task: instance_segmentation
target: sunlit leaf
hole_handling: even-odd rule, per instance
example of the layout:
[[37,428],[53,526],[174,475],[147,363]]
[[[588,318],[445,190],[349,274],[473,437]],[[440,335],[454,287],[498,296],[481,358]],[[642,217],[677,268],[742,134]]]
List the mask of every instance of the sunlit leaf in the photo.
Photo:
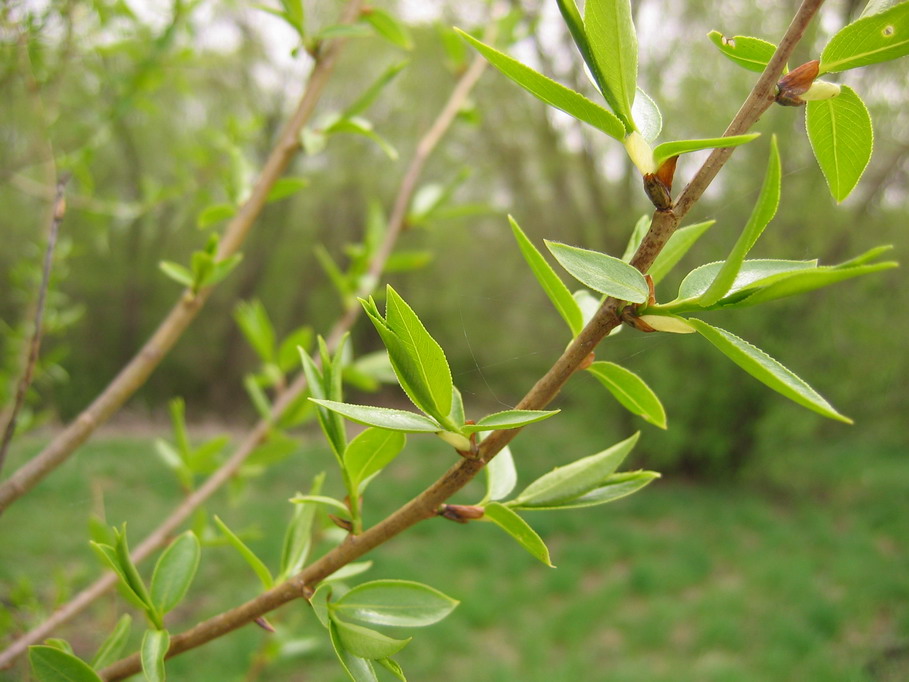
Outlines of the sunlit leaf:
[[508,410],[488,415],[478,420],[476,424],[465,425],[461,430],[465,433],[471,433],[482,431],[519,428],[543,420],[558,414],[559,410],[549,411],[523,410]]
[[639,88],[637,88],[632,109],[633,120],[643,138],[648,142],[652,142],[661,134],[663,122],[661,113],[658,107],[652,98]]
[[484,467],[486,474],[486,493],[483,502],[501,500],[510,494],[517,482],[517,472],[510,449],[507,445]]
[[[314,505],[299,505],[294,510],[293,515],[284,535],[278,579],[279,583],[300,571],[305,563],[313,544],[313,531],[316,509]],[[325,473],[320,473],[314,477],[308,494],[315,496],[320,494],[325,478]]]
[[896,59],[909,54],[909,3],[903,2],[882,12],[866,15],[845,27],[832,37],[823,50],[820,61],[820,73],[836,72]]
[[597,69],[602,78],[601,91],[617,116],[624,122],[626,131],[637,129],[632,116],[632,106],[635,98],[637,75],[638,46],[632,15],[630,0],[586,0],[584,8],[584,27]]
[[329,400],[322,400],[311,398],[312,402],[358,423],[390,430],[416,433],[420,432],[431,433],[444,430],[442,426],[430,418],[417,413],[393,409],[370,406],[341,403]]
[[458,605],[458,601],[427,585],[417,582],[402,580],[377,580],[354,587],[331,605],[334,613],[341,617],[344,621],[383,626],[412,627],[424,627],[435,623],[445,618]]
[[654,164],[658,167],[671,157],[706,149],[735,147],[749,142],[759,137],[759,132],[741,135],[724,137],[701,139],[684,140],[662,143],[653,149]]
[[383,429],[369,428],[362,432],[348,444],[343,457],[345,468],[355,488],[360,483],[387,466],[403,449],[406,443],[406,438],[402,432]]
[[623,300],[636,303],[644,303],[649,297],[649,287],[643,275],[635,268],[620,259],[602,253],[546,240],[546,244],[550,251],[564,268],[581,283],[598,292]]
[[707,34],[711,41],[725,56],[738,65],[751,71],[762,72],[771,59],[776,49],[775,45],[767,41],[755,37],[736,35],[729,39],[718,31],[714,30]]

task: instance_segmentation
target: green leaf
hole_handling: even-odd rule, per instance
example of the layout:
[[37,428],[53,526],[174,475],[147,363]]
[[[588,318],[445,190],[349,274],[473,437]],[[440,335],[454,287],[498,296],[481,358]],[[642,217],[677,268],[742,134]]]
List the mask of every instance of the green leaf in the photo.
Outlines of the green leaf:
[[[301,571],[311,549],[313,541],[313,528],[315,519],[316,509],[314,505],[299,505],[294,510],[292,518],[286,530],[283,543],[278,583]],[[325,480],[325,473],[320,473],[314,477],[309,493],[313,496],[319,495]]]
[[154,603],[149,594],[144,582],[131,558],[126,535],[126,524],[124,523],[119,530],[114,529],[115,539],[114,551],[121,578],[125,583],[128,590],[138,598],[149,615],[154,620],[160,619],[160,614],[156,613]]
[[746,307],[785,297],[803,293],[827,286],[856,277],[898,267],[898,263],[891,261],[875,264],[854,266],[843,269],[839,266],[818,268],[810,270],[789,273],[785,278],[775,279],[764,286],[759,287],[751,294],[735,303],[736,307]]
[[759,137],[761,133],[751,133],[742,135],[712,138],[674,141],[663,143],[657,146],[653,151],[655,166],[659,167],[667,160],[678,155],[707,149],[736,147],[749,142]]
[[396,18],[387,12],[383,10],[372,7],[368,9],[364,9],[361,15],[362,19],[372,25],[378,34],[384,38],[389,42],[405,50],[412,50],[414,46],[413,41],[406,26]]
[[525,410],[506,410],[483,417],[474,424],[465,425],[461,430],[465,433],[472,433],[480,431],[501,430],[519,428],[546,419],[559,413],[561,410],[547,411]]
[[32,671],[39,682],[101,682],[100,676],[87,664],[80,659],[55,647],[43,645],[29,646],[28,656]]
[[722,329],[714,327],[696,318],[688,318],[688,322],[705,338],[734,362],[759,381],[791,400],[826,417],[851,424],[852,420],[840,414],[830,404],[805,382],[785,367],[762,351],[740,338]]
[[389,657],[397,653],[409,643],[412,638],[402,639],[395,639],[375,630],[360,625],[349,623],[333,618],[332,622],[336,630],[339,641],[345,650],[358,657],[371,660]]
[[409,64],[409,60],[406,60],[393,64],[387,68],[380,75],[342,114],[342,118],[352,118],[366,111],[372,104],[385,87]]
[[143,637],[140,654],[141,665],[145,677],[148,682],[165,682],[166,676],[164,660],[170,644],[170,638],[167,630],[148,629]]
[[343,457],[344,465],[355,489],[364,481],[384,468],[400,454],[406,443],[406,437],[401,432],[375,428],[367,428],[349,443]]
[[517,473],[510,447],[506,446],[484,467],[486,474],[486,494],[480,506],[489,501],[501,500],[510,494],[517,482]]
[[376,133],[371,122],[359,117],[355,117],[347,119],[340,119],[324,132],[329,133],[343,133],[356,134],[368,138],[378,145],[390,160],[394,161],[398,159],[398,151],[384,138]]
[[648,271],[655,284],[659,283],[673,268],[707,230],[715,224],[715,219],[677,229],[670,238]]
[[820,74],[845,70],[896,59],[909,54],[909,3],[902,2],[880,13],[867,15],[846,26],[833,36],[823,50],[820,60]]
[[368,660],[354,655],[345,648],[341,640],[336,623],[332,620],[328,626],[332,645],[342,667],[353,682],[378,682],[372,662]]
[[554,567],[551,561],[549,551],[544,542],[528,523],[514,511],[507,507],[496,502],[491,502],[485,506],[483,519],[493,522],[514,538],[518,543],[532,555],[547,566]]
[[92,668],[99,670],[108,666],[119,658],[127,642],[131,629],[132,619],[129,614],[123,614],[118,621],[113,630],[102,643],[92,659],[91,664]]
[[200,543],[192,531],[186,531],[175,539],[161,555],[156,563],[151,582],[150,595],[158,611],[163,615],[173,609],[184,597],[197,571],[200,559]]
[[243,253],[236,253],[222,260],[214,262],[211,268],[199,281],[198,287],[207,287],[216,285],[225,279],[237,266],[243,260]]
[[584,9],[584,27],[597,67],[596,73],[603,79],[600,85],[602,93],[615,113],[623,121],[627,133],[637,129],[632,117],[632,106],[635,98],[637,73],[638,46],[632,16],[630,0],[587,0]]
[[321,427],[339,462],[346,447],[347,440],[343,421],[337,413],[319,405],[318,401],[341,396],[333,396],[334,390],[332,379],[332,367],[326,367],[324,363],[321,369],[304,349],[300,346],[299,350],[311,398],[310,399],[318,405],[317,416]]
[[320,505],[326,507],[336,514],[341,516],[346,519],[350,519],[350,509],[343,503],[335,498],[318,495],[297,495],[289,499],[290,502],[296,504],[311,504]]
[[112,546],[92,541],[89,544],[93,550],[106,566],[112,570],[119,578],[118,586],[123,597],[130,603],[140,609],[145,610],[151,608],[148,602],[132,588],[126,574],[121,566],[116,550]]
[[634,446],[639,437],[639,432],[631,437],[599,453],[583,458],[564,466],[558,467],[534,481],[523,490],[518,497],[507,504],[514,508],[530,508],[556,506],[569,502],[589,492],[596,487],[608,476],[614,472]]
[[862,12],[860,18],[882,12],[906,0],[869,0]]
[[534,506],[532,510],[563,510],[590,507],[605,504],[628,496],[641,489],[660,476],[658,473],[649,471],[636,471],[613,474],[602,481],[592,490],[580,496],[564,502],[557,502],[547,506]]
[[179,284],[191,288],[195,286],[195,279],[193,274],[189,269],[182,265],[171,261],[160,261],[159,268],[166,276]]
[[654,141],[661,134],[663,122],[661,112],[653,99],[638,87],[636,93],[632,110],[633,119],[642,137],[649,143]]
[[463,31],[457,29],[460,35],[478,50],[493,66],[520,86],[547,104],[563,111],[574,117],[591,125],[620,141],[625,137],[625,125],[612,113],[578,93],[552,80],[493,48],[477,40]]
[[309,399],[314,403],[339,414],[355,422],[384,429],[415,433],[433,433],[445,430],[442,426],[430,418],[420,414],[406,411],[362,405],[347,404],[329,400]]
[[738,65],[751,71],[762,72],[771,59],[776,49],[775,45],[767,41],[753,37],[737,35],[731,38],[727,38],[718,31],[714,30],[708,33],[708,38],[725,56]]
[[524,258],[530,267],[538,282],[556,309],[568,325],[573,336],[577,336],[584,326],[580,308],[565,285],[541,254],[527,237],[515,220],[509,215],[508,217],[513,233]]
[[649,287],[644,277],[637,269],[617,258],[601,253],[546,240],[546,246],[564,268],[579,281],[594,290],[621,300],[637,303],[644,303],[649,297]]
[[649,386],[635,373],[617,364],[598,360],[586,369],[601,382],[626,409],[660,428],[667,429],[667,424],[665,411],[659,399]]
[[842,86],[839,95],[828,100],[806,102],[806,128],[813,152],[826,179],[832,195],[838,202],[844,200],[856,186],[871,158],[873,145],[873,131],[870,115],[862,99],[849,86]]
[[238,552],[253,570],[259,579],[265,590],[271,589],[275,583],[270,571],[265,564],[218,516],[214,516],[214,521],[229,542]]
[[629,264],[647,233],[651,224],[651,216],[647,214],[643,214],[636,222],[622,256],[622,260]]
[[718,302],[730,289],[734,283],[745,258],[775,214],[779,203],[781,187],[781,165],[776,137],[774,135],[771,141],[771,151],[767,170],[759,197],[746,225],[716,277],[708,288],[698,299],[699,304],[706,307]]
[[310,606],[312,607],[314,613],[321,624],[328,629],[331,625],[328,608],[328,601],[334,589],[323,580],[309,599]]
[[273,325],[263,305],[259,300],[254,299],[248,302],[244,301],[239,302],[234,310],[234,318],[244,335],[263,363],[274,362],[275,346],[275,333]]
[[200,212],[197,217],[197,228],[204,229],[224,220],[232,218],[237,212],[237,207],[232,204],[220,204],[207,207]]
[[329,582],[344,581],[368,571],[373,565],[373,561],[365,561],[363,562],[357,562],[346,564],[328,576],[323,580],[323,584]]
[[270,190],[267,196],[267,202],[274,202],[291,196],[297,193],[309,185],[309,179],[302,177],[285,177],[277,180]]
[[406,678],[400,665],[392,659],[388,658],[376,659],[377,664],[378,663],[396,677],[401,682],[406,682]]
[[427,585],[417,582],[402,580],[377,580],[356,586],[330,605],[333,612],[346,621],[384,626],[407,627],[424,627],[438,622],[448,616],[460,602]]
[[[748,291],[775,277],[794,272],[815,269],[817,265],[815,260],[805,261],[761,259],[743,261],[735,279],[724,296],[715,307],[722,307],[732,300],[742,297]],[[659,307],[669,310],[685,310],[703,308],[700,300],[704,293],[708,290],[726,263],[722,261],[703,265],[690,272],[680,285],[677,301],[692,304],[677,306],[675,302]]]

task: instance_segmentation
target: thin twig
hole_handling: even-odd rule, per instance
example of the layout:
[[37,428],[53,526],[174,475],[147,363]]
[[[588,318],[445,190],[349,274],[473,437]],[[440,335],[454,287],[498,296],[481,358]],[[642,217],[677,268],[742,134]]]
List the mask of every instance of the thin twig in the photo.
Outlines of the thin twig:
[[33,331],[24,370],[19,382],[13,406],[0,445],[0,473],[2,470],[6,456],[16,430],[19,413],[25,402],[27,392],[31,384],[35,367],[38,360],[43,331],[43,320],[45,304],[59,229],[66,210],[65,189],[69,176],[64,174],[57,183],[47,244],[45,252],[42,273],[35,310]]
[[[93,402],[41,452],[0,485],[0,513],[27,492],[71,455],[104,422],[118,410],[144,383],[196,316],[212,292],[210,286],[194,295],[188,291],[184,293],[147,342]],[[220,243],[218,258],[223,260],[238,250],[265,204],[270,190],[283,173],[300,147],[299,133],[312,114],[332,71],[344,43],[344,39],[335,39],[323,49],[311,73],[303,96],[295,112],[282,131],[255,185],[249,198],[229,224]],[[363,0],[349,0],[340,23],[352,23],[359,14]]]
[[[382,521],[359,535],[352,536],[292,578],[244,604],[211,618],[184,632],[172,637],[167,656],[171,657],[219,637],[288,602],[305,596],[311,587],[345,565],[384,543],[419,522],[434,517],[440,505],[466,485],[520,430],[494,431],[480,446],[480,459],[463,459],[454,465],[432,485]],[[546,374],[519,403],[518,409],[544,409],[596,346],[619,322],[617,311],[620,302],[610,298]],[[767,68],[752,91],[733,123],[745,132],[770,105],[764,101],[768,82],[772,86],[823,0],[804,0]],[[730,157],[726,154],[707,159],[692,181],[691,202],[680,209],[683,216]],[[101,670],[103,680],[121,680],[141,670],[138,654],[134,654]],[[644,240],[660,240],[661,236],[651,230]],[[657,254],[665,242],[664,238],[652,256]]]
[[[394,200],[385,235],[369,267],[369,274],[360,280],[367,283],[378,281],[405,225],[407,213],[420,176],[430,155],[451,125],[486,66],[485,60],[476,59],[459,79],[443,109],[418,144],[415,153],[406,170]],[[306,376],[301,371],[296,378],[276,400],[269,418],[260,420],[249,432],[228,460],[201,485],[183,500],[179,506],[135,548],[132,554],[133,561],[139,563],[168,542],[175,530],[218,489],[232,477],[257,446],[266,439],[272,425],[307,388]],[[8,667],[33,644],[44,640],[57,628],[74,617],[117,583],[117,576],[112,573],[107,573],[59,608],[43,623],[21,636],[0,654],[0,670]],[[326,342],[331,353],[362,312],[361,306],[350,307],[332,328]],[[364,297],[374,292],[366,284],[356,295]]]

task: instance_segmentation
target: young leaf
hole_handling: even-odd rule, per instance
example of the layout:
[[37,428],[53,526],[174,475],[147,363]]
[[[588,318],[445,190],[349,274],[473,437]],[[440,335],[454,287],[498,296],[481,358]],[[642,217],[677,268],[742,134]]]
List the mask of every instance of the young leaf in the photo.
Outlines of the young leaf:
[[783,278],[775,279],[758,288],[751,294],[737,301],[735,307],[741,307],[750,306],[785,297],[803,293],[827,286],[859,276],[898,267],[898,263],[890,261],[881,263],[840,268],[840,266],[819,268],[789,273]]
[[631,261],[649,229],[651,224],[651,216],[647,214],[643,214],[636,222],[622,256],[622,260],[627,263]]
[[722,329],[714,327],[696,318],[686,320],[705,338],[734,362],[755,378],[777,392],[795,402],[826,417],[851,424],[852,420],[840,414],[830,404],[805,382],[785,367],[765,353],[742,339]]
[[511,509],[497,502],[491,502],[484,507],[485,513],[483,519],[493,522],[510,535],[533,556],[549,567],[553,567],[548,549],[542,539],[524,519]]
[[275,582],[269,570],[262,560],[231,530],[227,526],[218,516],[214,516],[214,520],[216,524],[227,539],[230,544],[234,547],[256,574],[262,584],[264,589],[267,590],[274,586]]
[[675,231],[648,271],[655,284],[659,283],[673,268],[704,233],[716,223],[714,219],[682,228]]
[[728,39],[718,31],[714,30],[707,34],[711,42],[727,57],[739,66],[758,73],[763,72],[777,48],[774,44],[758,38],[738,35]]
[[867,15],[846,26],[831,38],[821,54],[819,73],[836,72],[896,59],[909,54],[909,4],[903,2],[879,13]]
[[151,583],[150,592],[152,601],[159,612],[163,615],[173,609],[184,597],[197,571],[200,559],[200,543],[192,531],[187,531],[175,539],[161,555],[156,563]]
[[413,41],[406,26],[396,18],[387,12],[383,10],[373,7],[362,10],[362,19],[370,24],[376,31],[381,36],[391,43],[405,50],[412,50],[414,46]]
[[709,287],[698,299],[699,304],[706,307],[718,302],[731,289],[746,256],[775,214],[779,203],[781,184],[781,166],[777,142],[775,136],[771,139],[771,152],[767,170],[759,197],[746,225],[719,272]]
[[[661,476],[657,473],[649,471],[636,471],[612,474],[602,481],[593,489],[583,495],[567,501],[553,503],[549,505],[533,506],[532,510],[561,510],[581,508],[602,505],[628,496],[641,489]],[[518,509],[524,508],[518,505]]]
[[[342,118],[353,118],[365,112],[372,104],[385,87],[409,64],[409,60],[405,60],[388,67],[341,115]],[[381,220],[381,227],[384,227],[384,216]],[[377,210],[381,211],[381,205],[379,205]],[[459,40],[457,44],[462,45]],[[373,211],[377,209],[372,208]]]
[[654,162],[657,167],[661,166],[664,162],[674,156],[706,149],[735,147],[749,142],[759,137],[759,132],[741,135],[724,137],[701,139],[684,140],[662,143],[653,150]]
[[508,410],[488,415],[480,419],[476,424],[466,425],[461,429],[465,433],[472,433],[480,431],[498,430],[519,428],[546,419],[559,413],[560,410],[548,411],[524,410]]
[[546,246],[564,268],[579,281],[594,290],[621,300],[637,303],[644,303],[649,297],[649,287],[644,277],[637,269],[617,258],[601,253],[546,240]]
[[115,540],[114,551],[119,568],[120,576],[125,582],[130,592],[138,597],[151,617],[155,620],[156,610],[144,582],[131,558],[126,535],[126,524],[124,523],[119,531],[114,528]]
[[[313,525],[315,519],[316,507],[312,505],[299,505],[294,510],[292,518],[286,530],[283,544],[278,581],[283,581],[301,570],[312,546]],[[309,494],[314,496],[320,494],[325,478],[325,474],[321,473],[314,477]]]
[[[333,378],[331,368],[326,368],[324,362],[321,370],[306,351],[300,346],[299,350],[304,372],[312,401],[318,403],[319,399],[341,398],[333,395],[334,391]],[[321,427],[339,462],[346,447],[347,440],[343,420],[337,413],[319,405],[317,409],[317,417]]]
[[389,142],[375,131],[371,122],[360,117],[355,117],[347,119],[343,118],[339,120],[324,132],[331,133],[346,133],[359,135],[367,138],[374,142],[386,155],[390,160],[394,161],[398,159],[398,152]]
[[333,618],[332,621],[337,633],[339,641],[345,650],[358,657],[371,660],[389,657],[397,653],[409,643],[412,638],[399,640],[383,634],[375,630],[359,625],[349,623]]
[[589,492],[596,487],[608,476],[614,472],[634,446],[639,437],[639,432],[631,437],[601,452],[554,469],[530,484],[513,500],[507,504],[514,508],[524,508],[554,506],[571,501]]
[[365,561],[347,564],[328,576],[323,580],[323,584],[330,582],[340,581],[344,581],[368,571],[373,565],[373,561]]
[[406,443],[406,438],[403,433],[384,429],[368,428],[361,433],[349,443],[343,457],[344,466],[355,488],[363,481],[386,467],[403,449]]
[[612,113],[578,93],[552,80],[493,48],[477,40],[465,32],[456,29],[460,35],[478,50],[493,66],[520,86],[547,104],[563,111],[574,117],[591,125],[617,140],[621,141],[625,135],[625,125]]
[[165,682],[166,676],[164,660],[170,644],[169,634],[166,630],[148,629],[143,638],[140,653],[141,666],[145,677],[148,682]]
[[91,662],[92,668],[99,670],[109,665],[118,659],[126,644],[131,630],[132,619],[129,614],[123,614],[112,631],[99,647]]
[[448,616],[460,602],[425,584],[402,580],[378,580],[356,586],[330,605],[333,612],[344,620],[374,625],[404,627],[422,627],[434,624]]
[[[123,597],[130,603],[140,609],[145,610],[150,608],[149,602],[145,599],[131,587],[130,582],[120,563],[116,550],[112,546],[92,541],[88,544],[105,565],[112,570],[118,576],[119,580],[118,586]],[[145,594],[144,585],[142,590]]]
[[626,409],[660,428],[667,429],[667,424],[665,411],[659,399],[649,386],[635,373],[617,364],[599,360],[586,369],[601,382]]
[[653,99],[638,87],[636,91],[632,112],[634,122],[643,138],[649,143],[653,142],[661,133],[663,122],[661,112]]
[[310,400],[320,406],[344,416],[355,422],[388,430],[419,433],[432,433],[444,430],[442,426],[432,419],[428,417],[417,413],[393,409],[343,403],[329,400],[321,400],[310,397]]
[[309,185],[309,179],[302,177],[283,177],[276,181],[270,190],[267,196],[267,202],[274,202],[291,196],[297,193]]
[[870,115],[863,101],[852,89],[844,85],[839,95],[830,99],[819,101],[809,101],[806,106],[806,128],[813,152],[824,174],[832,195],[838,202],[844,200],[856,186],[871,158],[873,145],[873,131]]
[[200,277],[198,283],[198,288],[214,286],[224,280],[236,267],[241,262],[243,257],[243,253],[236,253],[222,260],[213,262],[211,268],[206,272],[204,276]]
[[584,325],[581,312],[579,307],[566,286],[521,229],[515,220],[509,215],[508,217],[513,233],[524,258],[533,272],[538,282],[556,309],[568,325],[573,335],[577,337]]
[[401,682],[407,682],[402,668],[397,662],[390,658],[383,658],[375,660],[378,663],[396,677]]
[[288,500],[295,504],[312,504],[324,506],[337,515],[341,516],[346,519],[350,519],[350,509],[343,503],[335,498],[318,495],[304,495],[298,494]]
[[597,69],[603,80],[601,84],[602,93],[613,110],[625,125],[626,133],[636,129],[632,115],[632,106],[635,98],[637,74],[638,47],[632,16],[630,0],[587,0],[584,9],[584,27]]
[[197,215],[197,228],[204,229],[224,220],[231,218],[236,214],[237,210],[236,206],[232,204],[220,204],[210,206],[206,208]]
[[334,621],[329,621],[328,626],[332,645],[342,667],[353,682],[379,682],[371,661],[354,655],[345,648],[341,640],[338,630],[337,625]]
[[55,647],[43,645],[29,646],[28,653],[29,662],[33,673],[39,682],[101,682],[101,678],[90,666],[80,659]]
[[240,329],[263,363],[270,363],[275,361],[275,331],[272,323],[262,303],[256,299],[249,301],[240,301],[234,309],[234,318]]
[[[730,299],[740,298],[749,289],[755,288],[766,281],[784,274],[814,269],[818,266],[815,260],[805,261],[761,259],[743,261],[735,279],[722,299],[718,302],[720,307],[726,306]],[[726,264],[722,261],[703,265],[690,272],[680,284],[677,301],[691,303],[691,305],[677,306],[671,303],[658,307],[675,311],[701,308],[700,298],[709,288]]]
[[182,265],[171,261],[161,261],[158,268],[168,277],[174,281],[188,288],[193,288],[195,284],[195,279],[193,274],[189,269]]

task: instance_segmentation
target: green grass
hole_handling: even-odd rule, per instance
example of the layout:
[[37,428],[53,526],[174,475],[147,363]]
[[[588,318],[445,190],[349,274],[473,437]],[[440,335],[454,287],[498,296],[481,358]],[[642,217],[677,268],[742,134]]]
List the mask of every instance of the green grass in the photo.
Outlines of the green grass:
[[[364,579],[391,577],[423,581],[463,601],[446,621],[416,633],[415,641],[397,657],[411,680],[677,682],[796,680],[860,681],[909,679],[909,466],[902,452],[859,452],[846,449],[795,456],[745,484],[699,484],[665,478],[629,499],[593,509],[525,515],[549,544],[557,570],[542,566],[490,524],[459,525],[440,520],[423,524],[371,555],[376,564]],[[97,574],[97,562],[87,547],[87,518],[103,509],[109,523],[127,522],[133,545],[181,495],[146,439],[113,439],[92,443],[0,519],[5,530],[0,565],[0,629],[28,626]],[[168,669],[173,680],[245,680],[251,661],[263,651],[275,652],[283,641],[299,653],[272,661],[255,680],[343,680],[322,632],[303,601],[272,614],[278,637],[249,626],[204,649],[173,659]],[[250,481],[245,495],[220,493],[210,505],[274,568],[290,507],[285,500],[331,462],[316,445]],[[250,569],[227,546],[206,547],[200,573],[185,605],[172,615],[176,631],[256,594],[258,583]],[[420,489],[451,462],[446,448],[430,438],[413,438],[411,449],[369,488],[369,520],[373,521]],[[516,456],[527,465],[524,483],[553,465],[552,452],[564,460],[594,451],[580,442],[566,453],[552,430],[539,427],[540,437],[517,440]],[[124,607],[113,595],[62,632],[87,657]],[[39,445],[30,442],[15,453],[19,461]],[[458,500],[469,503],[481,496],[476,488]],[[25,679],[21,669],[0,679]]]

